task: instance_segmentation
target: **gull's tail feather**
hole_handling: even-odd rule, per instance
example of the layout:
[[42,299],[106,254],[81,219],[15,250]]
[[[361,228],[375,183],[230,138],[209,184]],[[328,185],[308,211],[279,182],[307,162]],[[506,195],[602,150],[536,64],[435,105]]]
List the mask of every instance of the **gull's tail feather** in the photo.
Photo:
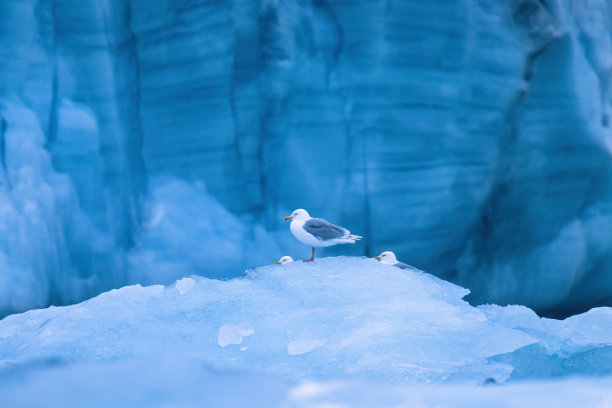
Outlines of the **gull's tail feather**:
[[336,241],[337,242],[343,244],[349,243],[353,244],[357,241],[363,238],[363,237],[356,235],[348,234]]

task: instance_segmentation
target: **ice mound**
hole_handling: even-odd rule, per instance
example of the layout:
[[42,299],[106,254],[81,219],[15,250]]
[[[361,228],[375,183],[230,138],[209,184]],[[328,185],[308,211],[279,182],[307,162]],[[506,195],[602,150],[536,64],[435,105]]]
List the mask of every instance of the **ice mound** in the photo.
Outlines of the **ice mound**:
[[508,354],[495,357],[494,360],[509,364],[515,367],[510,379],[540,378],[571,375],[612,375],[612,308],[595,308],[583,314],[572,316],[564,320],[540,318],[531,310],[523,306],[512,306],[502,307],[495,305],[479,306],[491,322],[496,322],[510,328],[519,330],[538,340],[538,342]]
[[315,379],[363,377],[410,382],[436,382],[450,380],[464,380],[479,384],[490,378],[502,383],[514,369],[509,363],[492,360],[494,356],[506,355],[536,342],[536,338],[522,330],[505,327],[503,322],[488,318],[486,312],[471,306],[462,299],[467,290],[418,271],[406,271],[365,258],[320,258],[310,264],[300,263],[264,266],[250,271],[243,277],[225,281],[195,277],[185,278],[170,286],[133,286],[111,291],[77,305],[36,310],[8,317],[0,322],[0,372],[8,372],[33,361],[59,361],[86,362],[138,358],[147,359],[170,353],[185,355],[217,369],[260,371],[293,379]]

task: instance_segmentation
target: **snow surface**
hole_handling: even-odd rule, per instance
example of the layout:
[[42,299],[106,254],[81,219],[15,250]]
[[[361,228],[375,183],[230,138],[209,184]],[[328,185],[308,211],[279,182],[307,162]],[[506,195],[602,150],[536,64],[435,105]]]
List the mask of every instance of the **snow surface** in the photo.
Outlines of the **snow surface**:
[[608,407],[612,399],[612,308],[600,308],[563,320],[541,319],[526,306],[471,306],[462,299],[469,291],[420,271],[404,270],[367,258],[339,257],[254,268],[241,277],[225,281],[189,276],[170,285],[132,286],[110,291],[77,305],[47,308],[9,316],[0,321],[0,406],[78,406],[88,399],[96,406],[233,406],[276,407],[369,406],[463,407],[486,406],[495,400],[500,407],[547,406],[570,407]]

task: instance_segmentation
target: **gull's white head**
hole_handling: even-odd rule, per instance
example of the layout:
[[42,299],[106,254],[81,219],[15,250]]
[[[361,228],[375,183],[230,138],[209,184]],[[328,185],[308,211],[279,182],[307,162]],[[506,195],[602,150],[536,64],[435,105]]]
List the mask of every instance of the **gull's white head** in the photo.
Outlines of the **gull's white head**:
[[293,258],[290,256],[284,256],[278,261],[273,263],[276,264],[284,264],[294,262]]
[[386,252],[382,252],[379,256],[375,256],[374,259],[378,259],[381,263],[386,264],[393,265],[398,263],[398,261],[394,253],[390,251],[384,251]]
[[311,218],[306,210],[302,209],[295,209],[292,214],[289,216],[284,217],[284,220],[290,220],[288,219],[297,220],[306,220],[310,218]]

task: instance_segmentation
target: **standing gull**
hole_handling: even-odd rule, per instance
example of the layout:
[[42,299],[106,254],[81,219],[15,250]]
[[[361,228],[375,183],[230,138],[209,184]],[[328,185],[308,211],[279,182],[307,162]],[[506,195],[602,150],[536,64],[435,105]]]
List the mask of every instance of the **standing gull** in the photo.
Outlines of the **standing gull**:
[[294,262],[293,258],[290,256],[284,256],[278,261],[274,262],[274,264],[283,264],[290,263]]
[[390,251],[384,251],[379,256],[375,256],[372,258],[379,260],[381,263],[395,266],[402,269],[410,269],[417,270],[419,269],[412,266],[398,261],[394,253]]
[[289,216],[284,217],[284,221],[291,219],[290,229],[295,238],[301,242],[312,247],[312,255],[310,259],[305,259],[304,262],[310,262],[314,260],[315,247],[326,247],[340,244],[353,243],[363,237],[349,234],[351,232],[342,227],[334,225],[323,219],[317,218],[311,218],[307,211],[303,209],[297,209]]

